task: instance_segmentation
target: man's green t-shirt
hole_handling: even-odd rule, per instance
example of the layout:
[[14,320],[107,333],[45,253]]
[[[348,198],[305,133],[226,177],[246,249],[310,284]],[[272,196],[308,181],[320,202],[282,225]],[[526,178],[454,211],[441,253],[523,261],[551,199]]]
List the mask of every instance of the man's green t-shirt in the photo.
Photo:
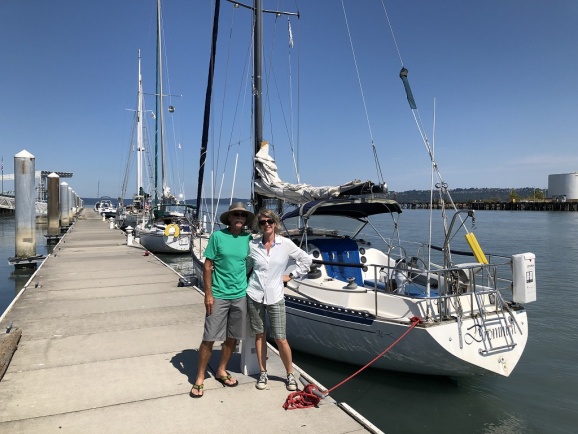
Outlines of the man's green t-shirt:
[[214,297],[220,299],[234,299],[246,296],[247,280],[246,259],[249,253],[249,244],[251,237],[249,233],[243,232],[237,235],[230,233],[228,229],[225,229],[212,233],[204,253],[205,257],[214,261],[214,269],[212,275],[212,292]]

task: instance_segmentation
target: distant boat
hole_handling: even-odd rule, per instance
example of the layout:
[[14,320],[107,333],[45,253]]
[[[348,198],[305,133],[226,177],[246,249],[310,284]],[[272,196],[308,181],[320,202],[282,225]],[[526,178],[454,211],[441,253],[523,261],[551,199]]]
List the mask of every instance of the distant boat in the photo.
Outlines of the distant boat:
[[102,197],[95,203],[94,210],[107,219],[116,217],[117,208],[114,206],[111,198],[107,196]]

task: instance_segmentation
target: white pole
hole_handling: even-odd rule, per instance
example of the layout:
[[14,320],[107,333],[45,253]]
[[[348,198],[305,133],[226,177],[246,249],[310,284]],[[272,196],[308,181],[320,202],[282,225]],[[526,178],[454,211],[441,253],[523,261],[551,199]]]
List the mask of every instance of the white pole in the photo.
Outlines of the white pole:
[[141,53],[139,48],[138,55],[138,96],[137,119],[137,187],[136,195],[140,195],[141,190],[142,186],[142,156],[144,151],[143,144],[143,134],[142,130],[143,120],[143,94],[141,70]]

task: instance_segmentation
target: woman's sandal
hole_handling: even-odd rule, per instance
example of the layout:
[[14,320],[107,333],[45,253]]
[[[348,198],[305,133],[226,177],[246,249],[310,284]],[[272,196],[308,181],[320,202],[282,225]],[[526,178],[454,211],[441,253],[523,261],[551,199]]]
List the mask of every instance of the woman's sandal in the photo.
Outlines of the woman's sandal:
[[[191,390],[190,392],[190,396],[193,398],[202,398],[204,394],[203,387],[204,389],[204,385],[202,384],[198,385],[196,384],[194,385],[193,385]],[[199,394],[194,394],[193,391],[195,390],[199,391],[197,393]]]

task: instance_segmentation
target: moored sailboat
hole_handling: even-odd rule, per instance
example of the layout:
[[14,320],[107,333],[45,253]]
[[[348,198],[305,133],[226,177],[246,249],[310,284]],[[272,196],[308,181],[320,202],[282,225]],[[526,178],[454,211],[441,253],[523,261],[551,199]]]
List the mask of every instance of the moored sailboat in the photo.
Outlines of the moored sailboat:
[[[454,216],[448,221],[444,210],[439,239],[442,245],[438,248],[431,240],[407,243],[399,235],[401,206],[389,197],[385,183],[355,180],[339,186],[322,188],[285,182],[279,177],[274,159],[269,156],[267,143],[263,140],[262,123],[261,45],[262,1],[255,0],[253,7],[255,31],[253,84],[255,164],[253,206],[257,211],[268,198],[290,204],[294,207],[283,215],[284,233],[313,258],[313,266],[306,276],[289,282],[286,289],[287,336],[292,348],[321,357],[362,366],[370,363],[375,368],[433,375],[460,376],[491,374],[509,376],[521,358],[528,338],[528,319],[524,305],[536,299],[535,256],[531,253],[508,255],[486,255],[464,223],[474,219],[473,211],[454,209]],[[193,259],[197,277],[202,280],[202,256],[204,237],[194,237]],[[453,205],[445,183],[440,181],[437,193],[442,204]],[[470,252],[452,247],[459,232],[464,232],[463,244],[470,248]],[[402,74],[410,106],[415,105],[406,77]],[[439,167],[430,152],[433,169]],[[459,256],[467,256],[467,262],[458,261]],[[388,226],[391,236],[382,235]]]
[[[176,197],[172,195],[167,183],[165,152],[165,138],[164,107],[163,99],[166,95],[163,92],[163,54],[161,12],[161,1],[157,0],[157,100],[156,135],[160,149],[161,181],[161,194],[159,198],[158,194],[157,181],[155,175],[155,192],[154,203],[150,211],[149,219],[142,225],[137,227],[137,236],[141,245],[153,253],[168,253],[179,254],[191,252],[192,220],[193,205],[180,204]],[[169,106],[169,112],[175,109]]]
[[[129,154],[126,167],[124,180],[119,199],[119,206],[117,210],[116,221],[116,225],[119,229],[124,230],[128,227],[134,228],[143,223],[147,215],[145,211],[150,206],[149,201],[150,195],[145,192],[143,185],[143,163],[145,151],[145,126],[144,117],[145,113],[144,104],[144,98],[141,68],[141,53],[139,49],[138,54],[138,77],[137,108],[135,112],[135,125],[136,141],[134,148],[132,142],[129,148]],[[137,167],[136,176],[136,192],[133,196],[132,203],[126,205],[123,203],[127,188],[132,158],[136,154],[136,163]]]

